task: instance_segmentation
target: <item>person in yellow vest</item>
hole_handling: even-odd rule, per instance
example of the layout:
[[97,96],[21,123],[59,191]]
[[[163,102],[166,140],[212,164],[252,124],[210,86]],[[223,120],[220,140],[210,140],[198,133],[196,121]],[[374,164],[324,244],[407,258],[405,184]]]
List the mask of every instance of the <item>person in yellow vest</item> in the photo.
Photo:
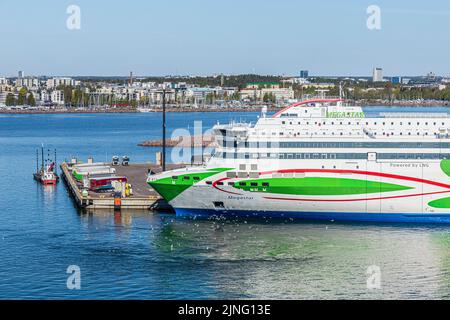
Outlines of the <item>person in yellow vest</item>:
[[125,185],[125,196],[128,197],[132,195],[132,189],[131,184],[127,183]]

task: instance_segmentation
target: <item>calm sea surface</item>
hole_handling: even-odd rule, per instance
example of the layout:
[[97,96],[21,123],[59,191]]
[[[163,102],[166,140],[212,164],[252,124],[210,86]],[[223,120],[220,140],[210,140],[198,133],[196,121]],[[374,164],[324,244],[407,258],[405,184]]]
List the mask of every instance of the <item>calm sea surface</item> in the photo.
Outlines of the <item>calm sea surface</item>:
[[[160,114],[142,114],[0,115],[0,298],[37,299],[87,299],[199,299],[203,298],[334,299],[404,298],[409,299],[450,298],[450,226],[367,224],[351,224],[295,222],[231,221],[224,222],[179,220],[173,216],[138,212],[116,214],[106,210],[84,215],[75,208],[62,182],[55,188],[44,188],[33,181],[32,174],[35,169],[35,151],[43,142],[48,148],[57,148],[59,161],[75,156],[85,159],[91,155],[98,161],[109,160],[112,155],[129,155],[134,162],[154,161],[156,149],[137,147],[139,142],[160,137]],[[256,121],[257,113],[172,113],[167,115],[169,131],[178,128],[193,129],[195,120],[202,120],[205,130],[219,121],[241,120]],[[81,290],[67,289],[67,267],[75,264],[81,268]],[[381,289],[367,290],[368,266],[378,266],[381,271]],[[446,108],[402,108],[408,111],[447,112]],[[399,111],[399,108],[369,108],[368,113]]]

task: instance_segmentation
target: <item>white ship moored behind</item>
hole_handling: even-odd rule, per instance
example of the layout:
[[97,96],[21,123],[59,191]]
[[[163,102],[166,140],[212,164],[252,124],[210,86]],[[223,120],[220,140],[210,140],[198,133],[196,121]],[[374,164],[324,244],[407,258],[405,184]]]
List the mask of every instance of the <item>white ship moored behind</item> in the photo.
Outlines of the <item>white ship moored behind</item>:
[[270,217],[347,221],[365,221],[450,223],[450,120],[446,114],[416,113],[383,114],[377,117],[366,117],[361,107],[347,105],[339,98],[319,98],[300,101],[270,116],[263,112],[255,125],[243,124],[216,125],[213,129],[219,146],[205,166],[171,171],[148,176],[148,183],[171,204],[178,216],[221,216]]

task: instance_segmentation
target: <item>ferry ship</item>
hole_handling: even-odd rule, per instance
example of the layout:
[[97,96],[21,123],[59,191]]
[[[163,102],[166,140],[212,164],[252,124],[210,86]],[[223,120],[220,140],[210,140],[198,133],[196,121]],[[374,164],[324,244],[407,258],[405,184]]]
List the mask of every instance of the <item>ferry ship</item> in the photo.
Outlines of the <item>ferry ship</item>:
[[174,209],[179,217],[250,217],[341,221],[427,223],[450,223],[450,119],[447,114],[417,113],[386,113],[373,117],[367,117],[361,107],[350,105],[339,97],[335,98],[321,96],[296,102],[269,117],[264,110],[255,124],[240,123],[220,124],[213,127],[218,147],[204,166],[181,169],[148,176],[147,183],[163,197]]

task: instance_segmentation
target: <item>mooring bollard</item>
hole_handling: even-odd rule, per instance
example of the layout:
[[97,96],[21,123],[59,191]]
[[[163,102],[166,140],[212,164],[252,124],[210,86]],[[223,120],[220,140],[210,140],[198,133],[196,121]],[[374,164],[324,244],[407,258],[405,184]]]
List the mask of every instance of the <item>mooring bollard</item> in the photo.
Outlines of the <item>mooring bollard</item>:
[[122,197],[121,199],[122,195],[121,192],[115,192],[114,195],[114,210],[121,210],[121,203]]

